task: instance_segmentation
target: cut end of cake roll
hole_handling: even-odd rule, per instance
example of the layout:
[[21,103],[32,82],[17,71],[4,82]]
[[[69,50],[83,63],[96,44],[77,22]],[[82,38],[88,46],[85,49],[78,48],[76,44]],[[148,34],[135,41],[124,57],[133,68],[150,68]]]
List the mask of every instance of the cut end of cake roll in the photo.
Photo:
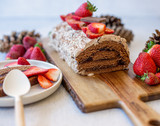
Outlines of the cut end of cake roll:
[[68,65],[73,69],[73,71],[81,75],[91,75],[98,74],[120,70],[123,70],[127,68],[129,64],[130,60],[129,59],[129,51],[128,46],[125,39],[115,35],[104,35],[95,39],[90,39],[86,37],[82,30],[74,30],[65,22],[64,22],[59,25],[53,29],[50,35],[50,40],[49,45],[60,54],[60,57],[65,60]]
[[94,39],[91,43],[88,43],[84,49],[84,51],[80,52],[76,57],[78,73],[82,75],[87,75],[98,74],[102,73],[115,71],[119,70],[123,70],[127,68],[130,61],[129,58],[129,51],[126,42],[127,41],[119,36],[113,35],[104,35],[98,39]]

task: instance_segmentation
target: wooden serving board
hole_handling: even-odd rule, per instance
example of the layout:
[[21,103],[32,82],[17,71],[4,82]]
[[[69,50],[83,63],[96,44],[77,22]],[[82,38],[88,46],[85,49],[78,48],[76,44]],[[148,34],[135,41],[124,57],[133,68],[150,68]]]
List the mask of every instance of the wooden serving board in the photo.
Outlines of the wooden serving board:
[[143,102],[144,101],[154,100],[160,98],[160,85],[154,86],[149,86],[145,84],[140,80],[136,78],[132,68],[132,64],[129,65],[129,70],[113,72],[109,73],[102,74],[90,77],[78,75],[79,74],[74,73],[72,69],[61,59],[60,58],[59,54],[51,49],[48,45],[48,39],[44,39],[43,41],[43,45],[46,52],[46,54],[48,61],[58,66],[61,70],[63,74],[64,83],[63,84],[64,86],[70,94],[75,102],[82,112],[90,112],[105,109],[113,108],[118,107],[123,109],[131,119],[134,123],[137,126],[160,126],[160,115],[154,111]]

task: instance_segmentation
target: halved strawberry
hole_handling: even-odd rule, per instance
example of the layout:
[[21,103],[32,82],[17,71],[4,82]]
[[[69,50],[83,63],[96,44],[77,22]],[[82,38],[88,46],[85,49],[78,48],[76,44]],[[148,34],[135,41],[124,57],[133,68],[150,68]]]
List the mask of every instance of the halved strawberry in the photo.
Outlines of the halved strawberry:
[[82,27],[82,31],[86,34],[86,31],[89,29],[86,27]]
[[102,23],[92,23],[88,25],[88,28],[91,32],[96,33],[101,33],[105,31],[106,27],[106,25]]
[[18,65],[17,62],[13,62],[9,63],[3,66],[6,67],[11,66]]
[[57,81],[60,73],[61,72],[57,69],[52,68],[50,69],[49,69],[47,73],[44,74],[44,76],[48,79],[52,81]]
[[75,30],[81,30],[81,27],[86,25],[85,24],[85,23],[81,21],[77,21],[73,19],[66,19],[67,23]]
[[107,28],[105,30],[105,34],[113,34],[114,32],[114,30]]
[[93,39],[101,36],[105,33],[103,32],[98,34],[94,33],[93,33],[88,29],[86,32],[86,36],[91,39]]
[[52,86],[54,84],[48,80],[48,79],[41,75],[38,75],[38,81],[41,87],[46,89]]
[[66,15],[60,15],[60,18],[63,20],[61,21],[65,21]]
[[23,57],[19,57],[17,62],[19,66],[20,65],[30,65],[30,63]]
[[74,15],[72,15],[72,19],[74,19],[78,21],[80,21],[80,20],[82,17]]
[[44,74],[48,72],[48,69],[38,68],[40,67],[34,66],[30,68],[23,72],[27,77],[29,77],[35,75]]

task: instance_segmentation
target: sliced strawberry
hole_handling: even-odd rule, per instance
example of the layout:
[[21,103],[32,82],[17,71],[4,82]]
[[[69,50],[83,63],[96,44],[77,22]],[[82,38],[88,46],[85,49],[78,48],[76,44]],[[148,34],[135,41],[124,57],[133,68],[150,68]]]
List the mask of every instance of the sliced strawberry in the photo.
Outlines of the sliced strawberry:
[[105,34],[113,34],[114,32],[114,30],[107,28],[106,27]]
[[17,62],[19,66],[20,65],[30,65],[30,63],[23,57],[19,57]]
[[66,15],[65,20],[66,21],[68,19],[72,19],[72,13],[70,13]]
[[17,62],[12,62],[10,63],[9,63],[3,66],[5,67],[18,65]]
[[48,80],[48,79],[41,75],[38,75],[38,81],[41,87],[46,89],[52,86],[54,84]]
[[40,67],[34,66],[30,68],[25,71],[24,70],[24,74],[28,77],[35,75],[44,74],[48,72],[48,69],[38,68]]
[[105,31],[106,27],[106,25],[102,23],[92,23],[88,25],[88,28],[91,32],[96,33],[101,33]]
[[63,20],[61,21],[65,21],[66,15],[60,15],[60,18]]
[[60,73],[61,72],[57,69],[52,68],[50,69],[49,69],[47,73],[44,74],[44,76],[48,79],[52,81],[57,81]]
[[89,29],[86,27],[82,27],[82,31],[86,34],[86,31]]
[[81,27],[86,25],[85,24],[85,23],[81,21],[77,21],[73,19],[66,19],[67,23],[75,30],[81,30]]
[[72,19],[74,19],[78,21],[80,21],[80,20],[82,17],[74,15],[72,15]]
[[105,33],[103,32],[99,34],[92,33],[89,29],[86,31],[86,36],[91,39],[93,39],[101,36]]

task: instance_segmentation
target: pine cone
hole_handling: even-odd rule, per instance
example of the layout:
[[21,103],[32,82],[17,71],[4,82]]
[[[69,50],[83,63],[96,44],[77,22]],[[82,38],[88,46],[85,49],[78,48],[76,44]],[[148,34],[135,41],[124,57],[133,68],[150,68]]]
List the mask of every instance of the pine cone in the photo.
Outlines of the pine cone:
[[126,39],[127,43],[130,43],[133,39],[134,36],[131,30],[126,29],[122,26],[117,26],[119,27],[111,27],[111,29],[113,29],[115,31],[114,34],[120,36],[121,36],[121,37]]
[[117,35],[118,35],[126,39],[128,44],[129,43],[133,40],[134,35],[133,35],[132,31],[125,28],[123,23],[122,23],[120,18],[113,16],[108,15],[104,16],[103,15],[99,17],[103,18],[102,17],[107,19],[106,23],[106,27],[107,27],[114,30],[115,31],[114,34]]
[[152,37],[149,37],[149,40],[146,42],[145,47],[143,50],[144,51],[148,49],[148,43],[151,41],[155,43],[156,44],[160,44],[160,31],[156,29],[155,32],[157,33],[152,33]]
[[10,48],[11,48],[13,44],[22,44],[22,41],[24,37],[28,35],[29,36],[33,37],[37,39],[40,38],[40,34],[39,33],[35,33],[34,29],[33,31],[24,31],[17,33],[19,32],[12,32],[10,36],[4,35],[2,39],[1,41],[0,39],[0,52],[8,52]]
[[120,18],[114,16],[106,15],[105,16],[103,15],[99,17],[104,18],[106,18],[106,26],[109,27],[118,26],[122,26],[125,24],[122,23]]

